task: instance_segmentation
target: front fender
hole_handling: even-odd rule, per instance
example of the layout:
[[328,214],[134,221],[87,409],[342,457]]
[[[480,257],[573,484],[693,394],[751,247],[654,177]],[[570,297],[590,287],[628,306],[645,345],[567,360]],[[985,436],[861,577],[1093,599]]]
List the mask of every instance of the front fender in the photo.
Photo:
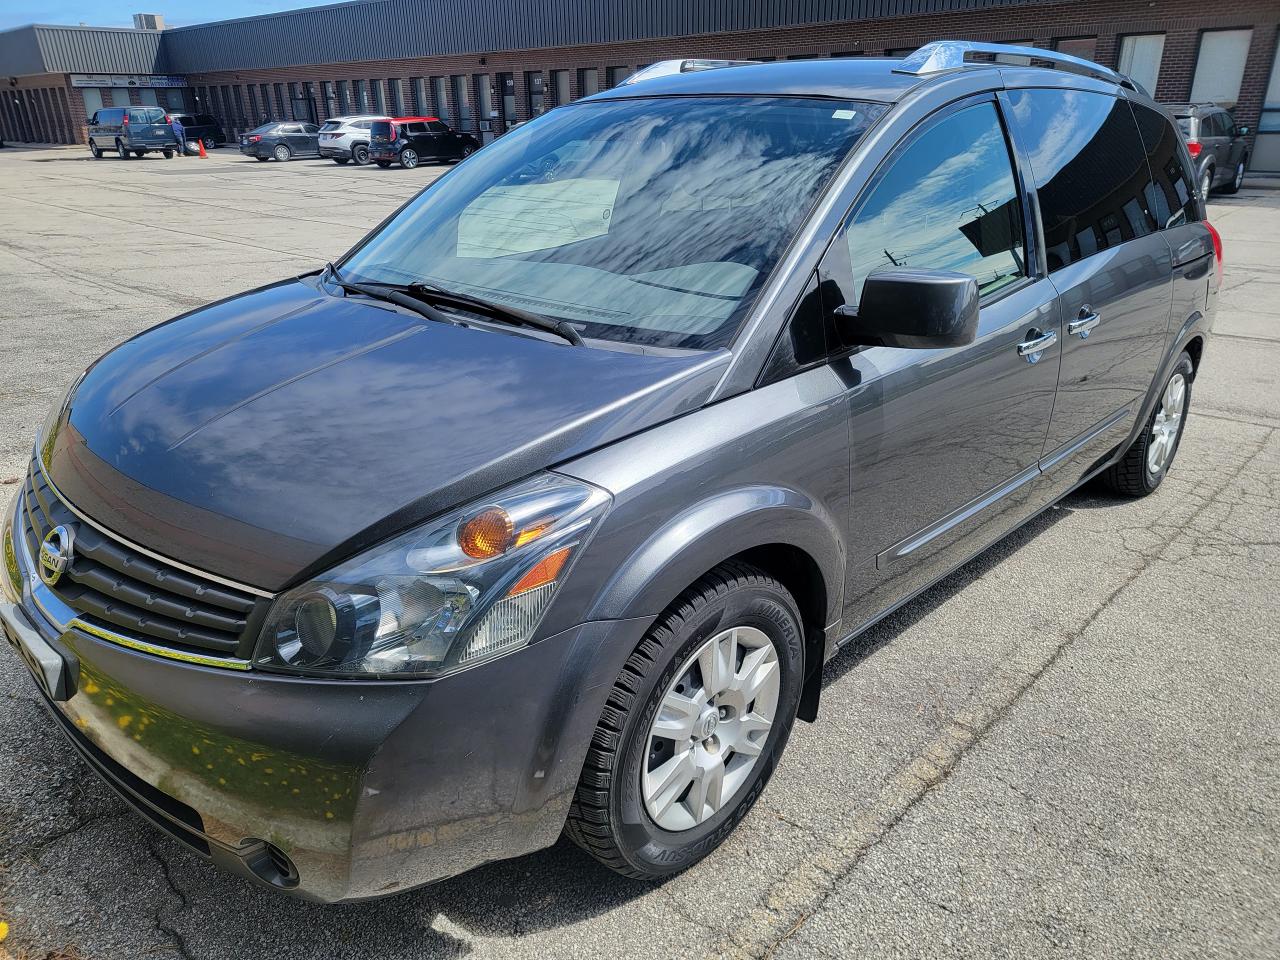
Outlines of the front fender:
[[799,549],[811,558],[823,577],[827,602],[824,625],[837,615],[842,594],[844,554],[836,523],[822,505],[798,490],[775,486],[753,485],[722,491],[679,512],[641,542],[633,552],[621,562],[600,591],[586,619],[594,620],[617,620],[657,615],[700,577],[724,561],[752,549],[779,544]]

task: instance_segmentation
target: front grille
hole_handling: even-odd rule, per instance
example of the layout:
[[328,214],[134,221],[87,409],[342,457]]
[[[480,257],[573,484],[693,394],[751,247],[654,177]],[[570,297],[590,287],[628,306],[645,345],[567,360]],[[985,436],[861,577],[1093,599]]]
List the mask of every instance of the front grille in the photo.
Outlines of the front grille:
[[36,558],[47,531],[60,524],[71,529],[74,537],[73,560],[51,591],[87,622],[118,630],[138,639],[183,651],[210,652],[225,656],[245,655],[252,639],[247,636],[257,622],[258,597],[246,592],[224,586],[146,555],[79,519],[51,486],[34,460],[24,486],[24,525],[31,558]]

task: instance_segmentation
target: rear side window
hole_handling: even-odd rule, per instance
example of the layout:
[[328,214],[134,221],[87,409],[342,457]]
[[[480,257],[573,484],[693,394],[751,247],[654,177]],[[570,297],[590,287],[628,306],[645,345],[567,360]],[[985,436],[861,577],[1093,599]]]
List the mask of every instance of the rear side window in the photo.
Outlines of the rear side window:
[[1110,96],[1073,90],[1032,89],[1010,91],[1013,116],[1027,148],[1039,198],[1050,273],[1098,252],[1151,233],[1156,229],[1156,218],[1149,208],[1150,180],[1146,154],[1127,101]]
[[403,125],[406,135],[421,135],[427,133],[427,124],[420,122],[414,122]]
[[1132,106],[1134,115],[1148,159],[1148,164],[1153,180],[1150,186],[1151,198],[1150,209],[1161,228],[1166,229],[1200,219],[1195,193],[1195,177],[1185,150],[1181,145],[1178,132],[1163,113],[1135,102]]
[[878,178],[859,204],[845,233],[853,273],[851,299],[860,295],[866,277],[876,270],[901,266],[957,271],[976,277],[982,295],[993,293],[1025,276],[1022,214],[1005,135],[994,105],[988,102],[959,110],[930,126],[891,160],[887,172]]
[[129,115],[130,123],[156,124],[165,122],[165,113],[161,108],[155,107],[142,107],[140,108],[129,108]]
[[449,126],[438,120],[432,120],[427,123],[428,130],[433,133],[442,133],[449,132]]

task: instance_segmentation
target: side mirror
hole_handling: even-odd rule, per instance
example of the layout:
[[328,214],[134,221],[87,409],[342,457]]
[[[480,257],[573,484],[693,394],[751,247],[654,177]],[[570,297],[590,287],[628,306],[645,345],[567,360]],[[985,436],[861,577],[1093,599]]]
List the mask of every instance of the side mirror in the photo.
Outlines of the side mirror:
[[1237,128],[1237,136],[1248,136],[1252,129],[1248,126],[1241,126]]
[[835,310],[841,340],[846,345],[869,345],[921,349],[943,348],[971,344],[976,338],[979,316],[979,292],[975,278],[958,272],[906,268],[877,271],[866,277],[858,307],[842,306]]
[[85,118],[84,123],[86,126],[94,124],[92,118]]

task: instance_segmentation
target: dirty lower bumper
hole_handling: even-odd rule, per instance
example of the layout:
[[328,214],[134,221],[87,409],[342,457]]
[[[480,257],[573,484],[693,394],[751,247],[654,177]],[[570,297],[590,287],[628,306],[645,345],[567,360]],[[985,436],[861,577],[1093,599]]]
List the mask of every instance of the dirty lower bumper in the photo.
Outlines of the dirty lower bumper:
[[[71,628],[58,636],[44,619],[24,606],[16,608],[47,642],[74,662],[74,693],[56,702],[41,682],[42,698],[74,747],[115,790],[153,823],[227,869],[321,901],[369,898],[440,880],[489,861],[521,855],[554,843],[560,833],[590,737],[616,673],[648,624],[641,620],[586,623],[476,669],[433,681],[391,682],[322,681],[188,665],[136,652]],[[297,876],[279,867],[278,850]]]

